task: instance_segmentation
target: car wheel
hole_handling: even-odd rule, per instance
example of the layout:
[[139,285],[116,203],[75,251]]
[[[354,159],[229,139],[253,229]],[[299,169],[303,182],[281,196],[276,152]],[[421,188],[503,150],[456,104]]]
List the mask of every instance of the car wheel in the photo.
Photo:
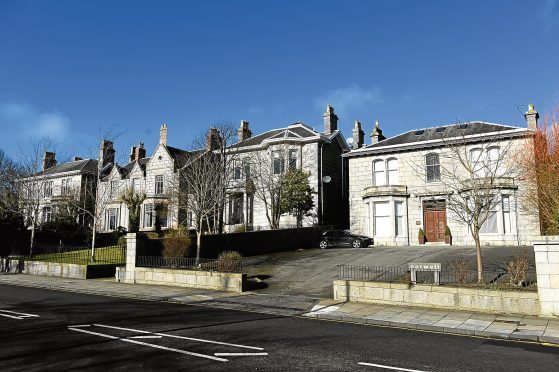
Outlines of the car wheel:
[[328,246],[328,242],[324,240],[319,243],[319,247],[322,249],[326,249]]
[[356,248],[360,248],[361,246],[362,245],[360,240],[354,240],[352,244],[353,247]]

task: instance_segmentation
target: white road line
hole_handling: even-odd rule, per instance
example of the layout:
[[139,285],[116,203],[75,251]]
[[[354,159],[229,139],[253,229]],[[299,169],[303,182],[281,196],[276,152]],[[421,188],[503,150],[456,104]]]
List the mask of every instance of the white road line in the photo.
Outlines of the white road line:
[[20,320],[24,319],[23,318],[16,316],[5,314],[4,314],[0,312],[0,316],[1,316],[14,319]]
[[401,371],[408,372],[426,372],[421,370],[409,369],[396,367],[383,365],[370,363],[366,363],[360,362],[359,365],[369,366],[386,369]]
[[228,360],[223,358],[191,352],[183,350],[171,348],[163,346],[151,344],[139,341],[128,339],[121,338],[101,333],[95,332],[90,331],[78,328],[74,328],[68,327],[69,330],[75,331],[107,338],[120,341],[154,348],[169,351],[183,354],[192,356],[214,360],[216,361],[227,362]]
[[141,336],[132,336],[127,338],[134,339],[161,339],[162,337],[163,336],[153,335],[145,335]]
[[153,332],[146,331],[135,329],[104,325],[100,324],[93,324],[95,326],[112,329],[129,331],[134,332],[161,336],[194,341],[214,344],[242,348],[257,350],[264,350],[263,348],[243,345],[214,341],[202,339],[188,337],[169,334]]
[[215,356],[266,356],[269,354],[267,353],[214,353]]
[[33,317],[39,317],[39,315],[24,313],[12,311],[6,310],[1,309],[0,312],[11,313],[9,314],[14,314],[22,316]]
[[92,325],[87,324],[85,325],[78,325],[68,326],[72,328],[78,328],[89,327]]

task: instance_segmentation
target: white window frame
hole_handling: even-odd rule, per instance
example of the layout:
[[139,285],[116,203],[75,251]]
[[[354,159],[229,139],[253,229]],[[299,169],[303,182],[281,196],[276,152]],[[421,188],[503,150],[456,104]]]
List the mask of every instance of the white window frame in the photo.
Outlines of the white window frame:
[[155,176],[155,180],[154,191],[155,195],[162,195],[164,192],[164,176],[162,175],[157,175]]
[[154,227],[154,204],[150,203],[146,203],[148,204],[144,204],[143,223],[143,227],[146,228],[150,228]]
[[379,159],[372,161],[373,173],[373,185],[376,186],[382,186],[386,185],[386,176],[385,161],[380,159]]
[[[387,180],[386,184],[389,185],[398,185],[399,183],[399,162],[397,158],[390,158],[386,160],[386,170]],[[392,164],[392,167],[395,163],[395,167],[390,168]]]
[[[437,152],[432,152],[425,155],[425,179],[427,183],[440,182],[441,178],[440,165],[440,156]],[[429,179],[429,171],[430,167],[432,169],[433,179]],[[432,165],[428,163],[429,158],[436,159],[436,163],[434,160]]]

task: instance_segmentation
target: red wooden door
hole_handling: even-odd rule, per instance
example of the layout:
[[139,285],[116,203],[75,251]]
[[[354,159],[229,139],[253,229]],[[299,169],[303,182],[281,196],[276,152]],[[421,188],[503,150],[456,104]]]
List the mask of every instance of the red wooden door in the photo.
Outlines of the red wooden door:
[[446,216],[446,211],[442,210],[434,210],[426,209],[424,212],[425,236],[427,242],[444,242],[445,240]]

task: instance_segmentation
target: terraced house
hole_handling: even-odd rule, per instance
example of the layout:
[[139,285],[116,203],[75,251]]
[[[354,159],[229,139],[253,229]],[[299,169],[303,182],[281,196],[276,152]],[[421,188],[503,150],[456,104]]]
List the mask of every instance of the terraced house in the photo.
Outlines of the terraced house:
[[474,240],[468,223],[462,218],[474,201],[466,198],[463,210],[450,207],[453,201],[467,193],[472,183],[488,178],[490,170],[494,176],[486,188],[491,191],[485,195],[493,201],[479,232],[481,245],[513,245],[528,244],[538,237],[540,229],[537,211],[526,212],[521,207],[521,198],[527,186],[515,165],[515,156],[527,149],[526,144],[537,125],[538,114],[531,104],[525,115],[527,124],[524,128],[478,121],[440,126],[410,131],[385,139],[377,122],[371,134],[371,143],[363,144],[364,134],[360,123],[356,122],[354,131],[353,150],[344,156],[349,162],[350,222],[352,231],[374,237],[376,245],[414,245],[420,243],[420,228],[427,244],[445,244],[445,233],[452,235],[453,244],[473,244]]

